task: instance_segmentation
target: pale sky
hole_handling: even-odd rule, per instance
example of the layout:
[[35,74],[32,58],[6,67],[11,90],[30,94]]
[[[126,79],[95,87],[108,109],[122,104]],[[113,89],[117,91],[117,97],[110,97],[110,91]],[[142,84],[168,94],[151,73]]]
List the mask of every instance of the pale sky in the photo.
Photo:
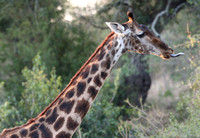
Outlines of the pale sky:
[[72,4],[72,5],[81,7],[85,7],[89,5],[89,6],[94,5],[97,1],[97,3],[101,1],[102,0],[70,0]]
[[[70,0],[71,4],[74,6],[83,7],[81,8],[85,7],[90,6],[90,7],[96,5],[94,4],[99,3],[104,1],[106,0]],[[72,16],[71,15],[67,15],[67,13],[64,19],[65,20],[71,21],[72,20]]]

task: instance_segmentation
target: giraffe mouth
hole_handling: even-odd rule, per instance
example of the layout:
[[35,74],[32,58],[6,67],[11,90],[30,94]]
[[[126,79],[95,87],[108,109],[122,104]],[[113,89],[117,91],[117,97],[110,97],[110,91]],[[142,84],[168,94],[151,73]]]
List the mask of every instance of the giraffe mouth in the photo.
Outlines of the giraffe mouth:
[[160,55],[161,58],[165,59],[169,59],[170,57],[170,55],[168,54],[166,55]]
[[170,54],[160,55],[160,57],[164,59],[169,59],[170,57],[175,58],[179,56],[181,56],[185,54],[181,52],[179,53],[174,54]]

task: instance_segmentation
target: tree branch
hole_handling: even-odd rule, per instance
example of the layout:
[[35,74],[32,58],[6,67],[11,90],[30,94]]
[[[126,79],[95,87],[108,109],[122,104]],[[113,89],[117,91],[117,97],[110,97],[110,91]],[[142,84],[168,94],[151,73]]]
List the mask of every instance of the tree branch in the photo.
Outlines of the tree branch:
[[97,25],[89,19],[85,18],[87,17],[81,16],[79,17],[84,20],[92,26],[99,29],[108,29],[108,27],[101,26]]
[[151,28],[153,32],[156,36],[160,36],[160,34],[156,31],[155,27],[159,18],[165,14],[169,11],[170,3],[171,5],[172,0],[168,0],[165,10],[162,11],[157,14],[152,23]]
[[184,3],[179,4],[174,10],[173,16],[175,16],[180,9],[181,8],[186,4],[186,2],[182,2]]

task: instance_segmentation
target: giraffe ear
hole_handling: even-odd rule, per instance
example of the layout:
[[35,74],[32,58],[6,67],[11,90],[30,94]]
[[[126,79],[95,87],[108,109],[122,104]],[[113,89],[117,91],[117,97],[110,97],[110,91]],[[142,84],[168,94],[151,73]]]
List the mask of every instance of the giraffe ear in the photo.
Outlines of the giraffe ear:
[[113,31],[117,34],[120,35],[125,35],[123,33],[125,29],[124,26],[123,26],[120,24],[116,22],[106,22],[107,26]]

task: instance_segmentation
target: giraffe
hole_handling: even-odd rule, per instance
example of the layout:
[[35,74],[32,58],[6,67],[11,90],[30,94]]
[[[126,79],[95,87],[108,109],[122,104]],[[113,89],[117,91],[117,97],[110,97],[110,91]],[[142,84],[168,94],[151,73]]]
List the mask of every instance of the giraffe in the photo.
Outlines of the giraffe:
[[116,22],[105,22],[112,31],[84,64],[71,80],[67,86],[56,98],[52,103],[48,106],[36,117],[31,119],[24,125],[9,129],[4,129],[2,133],[0,133],[0,138],[23,138],[27,137],[34,138],[68,138],[72,137],[77,128],[82,122],[84,117],[90,108],[95,99],[104,83],[106,79],[109,75],[112,69],[122,54],[128,51],[144,54],[152,54],[160,57],[164,59],[168,59],[174,56],[173,51],[170,47],[148,30],[146,26],[139,24],[135,19],[132,12],[126,12],[129,19],[126,23],[121,24]]

